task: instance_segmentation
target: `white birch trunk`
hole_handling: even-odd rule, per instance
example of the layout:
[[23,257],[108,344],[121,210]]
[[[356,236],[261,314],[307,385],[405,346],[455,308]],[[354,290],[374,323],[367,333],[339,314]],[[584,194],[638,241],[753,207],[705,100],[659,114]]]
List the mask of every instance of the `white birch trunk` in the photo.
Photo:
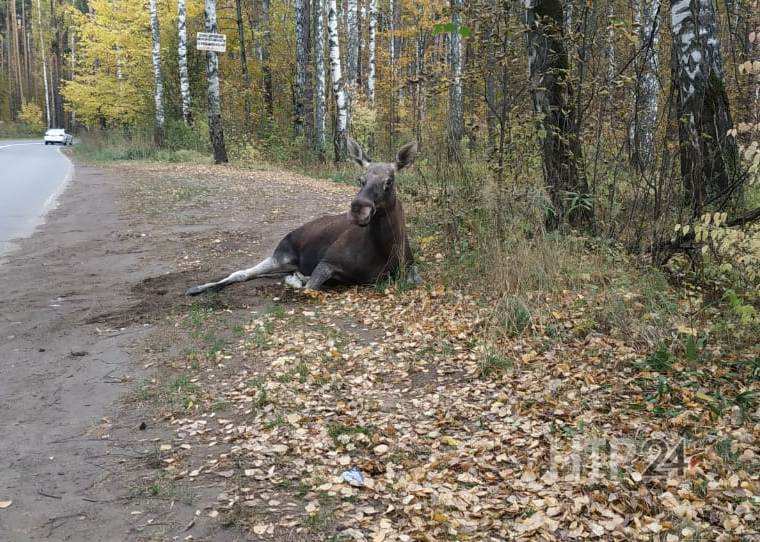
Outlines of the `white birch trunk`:
[[690,195],[695,216],[701,212],[703,205],[730,196],[731,176],[737,161],[735,141],[726,135],[732,124],[724,82],[723,62],[719,43],[715,9],[712,0],[671,0],[671,28],[673,39],[676,84],[678,88],[679,135],[681,146],[681,172],[685,188]]
[[180,83],[181,105],[182,113],[184,121],[188,125],[192,123],[191,97],[188,70],[187,47],[186,8],[186,0],[178,0],[177,16],[178,34],[178,60]]
[[338,29],[337,0],[329,0],[328,25],[328,32],[330,63],[331,75],[333,92],[336,103],[336,130],[334,135],[335,149],[335,160],[339,161],[343,159],[345,155],[348,116],[347,107],[347,100],[342,75]]
[[452,15],[452,23],[454,27],[453,31],[449,35],[449,50],[452,80],[449,89],[449,126],[452,142],[456,147],[463,135],[463,111],[462,74],[462,49],[460,29],[461,25],[461,18],[462,0],[450,0]]
[[659,14],[660,0],[639,0],[637,15],[639,26],[639,43],[643,51],[643,55],[635,105],[637,118],[632,127],[635,132],[632,138],[634,153],[634,160],[642,169],[651,164],[654,158],[654,134],[658,115],[660,86],[658,75],[659,71],[659,33],[660,19]]
[[[76,70],[76,63],[77,59],[76,50],[76,40],[75,36],[72,31],[70,34],[70,52],[71,66],[71,79],[73,80],[75,76]],[[76,110],[72,108],[71,111],[71,126],[73,130],[76,126],[77,119],[76,114]]]
[[573,30],[573,4],[572,0],[565,0],[563,8],[563,15],[564,27],[566,35],[572,34]]
[[116,79],[120,81],[123,77],[122,70],[121,47],[117,44],[115,47],[115,71]]
[[[38,23],[39,27],[39,34],[41,57],[45,98],[46,127],[51,129],[51,116],[49,91],[47,69],[47,63],[45,53],[41,5],[41,0],[37,0]],[[72,50],[72,56],[73,54],[73,48]]]
[[[607,5],[606,16],[608,24],[607,29],[607,40],[605,50],[605,56],[607,60],[607,83],[611,84],[614,79],[616,74],[615,55],[615,34],[613,22],[614,10],[613,0],[608,0]],[[611,98],[611,92],[607,95]]]
[[357,85],[359,57],[359,33],[358,8],[357,0],[347,0],[347,17],[346,21],[347,29],[347,54],[346,79],[349,88],[353,88]]
[[393,68],[395,64],[395,11],[394,0],[389,0],[389,56],[391,67],[391,71],[393,74]]
[[367,94],[371,104],[374,105],[375,99],[376,58],[376,39],[377,17],[377,0],[369,0],[369,31],[368,54]]
[[155,134],[156,144],[160,146],[163,145],[163,139],[165,119],[163,101],[163,83],[161,67],[160,48],[160,33],[157,9],[157,0],[150,0],[150,10],[152,45],[152,59],[154,75],[155,124]]
[[[208,107],[209,129],[215,163],[219,164],[228,162],[224,137],[221,114],[221,107],[220,86],[218,68],[218,57],[216,52],[206,51],[207,63],[208,98]],[[205,32],[210,33],[217,33],[217,27],[216,4],[215,0],[205,0]]]
[[316,85],[315,100],[315,149],[320,155],[324,152],[326,140],[325,132],[326,128],[325,118],[326,116],[326,77],[324,57],[324,44],[325,40],[324,21],[324,0],[314,0],[314,54],[313,52]]

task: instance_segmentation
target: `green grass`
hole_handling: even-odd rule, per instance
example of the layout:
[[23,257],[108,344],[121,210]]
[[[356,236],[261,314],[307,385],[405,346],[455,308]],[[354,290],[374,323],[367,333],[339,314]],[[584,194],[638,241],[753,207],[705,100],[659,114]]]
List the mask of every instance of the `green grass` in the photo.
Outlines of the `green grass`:
[[373,429],[371,427],[363,426],[352,426],[339,423],[329,424],[327,428],[328,435],[333,439],[335,446],[341,445],[340,438],[343,435],[352,435],[363,434],[370,438],[373,433]]
[[487,352],[481,360],[479,366],[479,376],[482,378],[487,378],[500,375],[512,370],[514,363],[512,359],[503,356],[495,352]]

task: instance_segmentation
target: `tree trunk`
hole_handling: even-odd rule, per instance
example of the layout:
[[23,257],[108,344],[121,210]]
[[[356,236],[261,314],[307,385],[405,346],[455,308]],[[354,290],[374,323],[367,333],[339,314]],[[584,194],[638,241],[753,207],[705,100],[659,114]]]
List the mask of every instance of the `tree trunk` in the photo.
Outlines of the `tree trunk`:
[[181,105],[182,114],[184,122],[190,126],[193,122],[192,116],[190,86],[189,80],[187,50],[186,4],[186,0],[178,0],[178,16],[177,20],[178,28],[178,60],[180,83]]
[[55,10],[56,2],[51,2],[51,20],[55,33],[54,49],[52,55],[51,78],[52,101],[53,109],[54,127],[63,128],[65,124],[63,101],[60,91],[61,83],[63,79],[63,68],[64,42],[62,28],[63,26],[62,15]]
[[22,74],[18,31],[17,20],[16,4],[15,0],[11,0],[7,3],[8,7],[8,18],[9,22],[8,29],[9,34],[12,60],[15,69],[14,77],[16,81],[18,89],[18,96],[19,100],[18,105],[19,109],[26,101],[25,97]]
[[731,195],[737,161],[737,152],[734,139],[726,135],[732,123],[724,82],[723,64],[718,37],[716,17],[712,0],[671,0],[671,21],[673,38],[674,82],[678,90],[678,108],[681,172],[682,181],[691,204],[693,216],[699,216],[705,204],[714,203],[723,204]]
[[[496,134],[498,118],[497,116],[496,93],[496,73],[497,69],[496,52],[496,44],[498,36],[498,25],[495,21],[486,29],[484,29],[485,47],[485,57],[484,94],[486,109],[486,121],[489,150],[496,148]],[[496,17],[498,5],[496,0],[488,0],[488,11],[485,17],[491,17],[493,21]]]
[[41,5],[41,0],[37,0],[37,7],[39,31],[39,35],[41,59],[43,76],[43,86],[45,94],[45,103],[46,125],[47,129],[51,127],[51,119],[50,100],[48,84],[47,67],[45,52],[45,43],[43,29]]
[[316,88],[315,97],[315,115],[314,148],[322,160],[324,155],[326,140],[325,132],[326,128],[325,118],[326,116],[326,77],[324,57],[324,44],[325,40],[324,23],[324,0],[314,0],[314,48],[313,52]]
[[154,76],[155,127],[154,132],[154,136],[155,144],[159,147],[164,146],[165,124],[165,118],[163,100],[163,80],[161,67],[160,44],[160,32],[157,5],[157,0],[150,0],[149,6],[150,10],[152,45],[152,60]]
[[26,2],[22,0],[21,7],[21,34],[23,41],[24,71],[24,76],[26,81],[26,85],[29,93],[32,98],[36,97],[35,87],[31,73],[31,67],[30,50],[28,36],[28,25],[26,13]]
[[371,105],[374,106],[375,97],[376,71],[376,39],[377,17],[377,0],[369,0],[369,11],[368,15],[369,19],[368,59],[367,88],[367,96]]
[[614,17],[614,0],[607,0],[606,12],[607,26],[607,37],[604,54],[607,62],[607,72],[606,81],[609,90],[608,95],[608,100],[611,99],[612,93],[612,82],[614,81],[616,74],[615,51],[615,36],[613,19]]
[[348,120],[346,95],[342,77],[338,27],[337,5],[336,0],[329,0],[328,25],[328,34],[331,76],[333,92],[336,104],[336,125],[334,136],[334,159],[336,163],[343,160],[346,154],[347,120]]
[[239,41],[239,50],[242,76],[245,88],[244,91],[244,106],[245,126],[247,130],[251,127],[252,111],[251,80],[248,67],[246,46],[245,39],[245,32],[242,15],[242,0],[236,0],[236,17]]
[[527,0],[526,13],[530,81],[535,112],[539,115],[544,177],[553,206],[553,213],[547,218],[547,226],[554,229],[566,220],[573,226],[584,226],[590,224],[592,213],[587,182],[578,165],[581,154],[581,147],[575,128],[575,115],[566,80],[568,68],[568,55],[564,45],[563,32],[563,10],[560,0]]
[[[210,138],[213,150],[215,164],[228,162],[227,154],[225,145],[221,114],[220,86],[218,68],[218,57],[216,52],[206,50],[207,62],[208,96],[208,113]],[[205,0],[205,32],[210,33],[217,33],[216,0]]]
[[660,0],[639,0],[638,5],[639,37],[642,59],[639,67],[635,98],[635,116],[632,126],[631,148],[632,152],[632,162],[642,173],[654,162],[654,134],[656,126],[659,105],[658,101],[660,89],[658,74],[659,70],[659,54],[658,50],[660,18],[659,14],[660,6]]
[[570,35],[573,31],[573,8],[574,8],[572,0],[565,0],[563,10],[563,18],[564,30],[566,35]]
[[348,88],[352,89],[357,86],[358,78],[359,54],[359,29],[360,31],[358,16],[358,0],[347,0],[347,16],[346,21],[347,37],[346,66],[346,80]]
[[295,19],[296,49],[295,54],[296,70],[294,86],[294,106],[293,115],[294,131],[296,136],[302,136],[304,133],[305,117],[305,99],[308,71],[309,9],[309,0],[295,0]]
[[462,0],[450,0],[451,14],[453,30],[449,35],[449,54],[451,70],[451,81],[449,87],[449,127],[450,145],[455,154],[458,153],[458,145],[462,138],[464,129],[463,116],[462,67],[461,20]]
[[270,63],[271,33],[270,24],[270,0],[261,0],[260,29],[263,32],[260,53],[260,59],[262,67],[262,72],[264,95],[264,99],[268,117],[271,121],[274,113],[273,92],[273,82]]

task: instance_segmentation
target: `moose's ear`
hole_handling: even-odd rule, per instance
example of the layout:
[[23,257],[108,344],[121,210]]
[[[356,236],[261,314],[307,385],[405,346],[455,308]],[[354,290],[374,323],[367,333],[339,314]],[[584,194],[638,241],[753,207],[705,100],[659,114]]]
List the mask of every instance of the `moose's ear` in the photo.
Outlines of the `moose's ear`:
[[367,167],[371,161],[371,160],[362,149],[360,145],[356,141],[349,137],[347,137],[347,148],[349,157],[362,167]]
[[396,170],[398,171],[412,164],[417,156],[418,146],[416,141],[409,142],[398,150],[396,157]]

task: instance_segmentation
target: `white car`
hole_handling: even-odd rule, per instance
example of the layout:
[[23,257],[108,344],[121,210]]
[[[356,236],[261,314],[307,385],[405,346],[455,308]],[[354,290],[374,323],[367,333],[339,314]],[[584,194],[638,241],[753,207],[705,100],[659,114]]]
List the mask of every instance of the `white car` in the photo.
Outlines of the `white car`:
[[54,144],[69,145],[73,145],[73,135],[66,133],[64,129],[48,129],[44,136],[44,141],[45,145]]

